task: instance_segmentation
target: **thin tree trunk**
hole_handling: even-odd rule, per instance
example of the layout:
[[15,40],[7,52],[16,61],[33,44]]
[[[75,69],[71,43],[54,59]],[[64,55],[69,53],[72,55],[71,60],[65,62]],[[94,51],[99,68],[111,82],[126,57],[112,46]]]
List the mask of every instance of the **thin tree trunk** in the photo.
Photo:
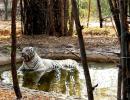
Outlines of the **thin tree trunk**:
[[21,30],[23,35],[24,33],[24,27],[23,22],[24,20],[23,17],[24,19],[23,15],[24,17],[23,10],[23,2],[24,1],[20,0],[20,8],[21,20]]
[[70,0],[72,1],[72,5],[74,20],[75,20],[76,28],[78,36],[79,43],[80,47],[81,59],[84,71],[86,81],[87,89],[88,96],[88,100],[94,100],[93,94],[93,90],[92,86],[91,79],[89,72],[87,61],[85,49],[84,42],[82,34],[82,26],[80,25],[79,14],[78,8],[77,5],[76,0]]
[[13,0],[12,3],[12,18],[11,31],[12,41],[11,56],[11,68],[13,81],[13,85],[15,93],[17,97],[17,99],[18,99],[22,98],[22,94],[21,94],[18,81],[17,77],[16,66],[16,12],[17,4],[17,0]]
[[68,33],[68,29],[67,24],[69,16],[69,0],[64,0],[64,31],[65,35],[70,35]]
[[128,0],[128,12],[129,10],[128,14],[130,18],[130,0]]
[[119,66],[118,75],[118,79],[117,92],[117,100],[121,100],[121,89],[122,91],[121,87],[122,83],[121,85],[122,81],[122,71],[121,66]]
[[[127,51],[123,51],[126,52],[128,58],[127,57],[126,59],[126,63],[127,61],[126,66],[126,72],[124,72],[126,75],[125,79],[126,77],[126,84],[125,82],[126,86],[125,84],[126,92],[126,96],[128,100],[130,100],[130,60],[128,59],[130,56],[129,51],[129,41],[125,36],[124,40],[125,38],[126,46],[125,44],[126,48],[125,46],[126,50]],[[124,13],[125,14],[121,13],[124,18],[123,22],[125,23],[123,25],[124,29],[124,35],[125,33],[127,37],[129,33],[127,18],[128,16],[128,1],[130,0],[123,0],[124,4],[123,2],[124,6]],[[120,10],[121,12],[121,9]]]
[[[109,4],[113,17],[116,27],[118,34],[119,41],[120,41],[121,31],[119,17],[119,11],[117,9],[117,4],[114,5],[112,2],[112,0],[108,0]],[[114,1],[115,1],[116,0],[114,0]]]
[[[113,0],[108,0],[110,8],[112,13],[116,28],[118,34],[117,35],[120,43],[121,41],[121,30],[119,16],[119,11],[115,9],[119,8],[118,7],[118,5],[119,1],[115,0],[114,0],[114,4],[112,1]],[[121,100],[122,84],[122,69],[123,68],[119,68],[118,77],[118,82],[117,86],[118,84],[117,91],[117,100]],[[121,66],[122,67],[122,63]]]
[[5,12],[5,20],[8,20],[8,3],[9,1],[8,0],[4,0]]
[[53,8],[53,1],[52,0],[48,0],[47,4],[48,2],[48,13],[49,17],[48,15],[49,19],[48,19],[50,24],[49,35],[54,35],[55,31],[54,22],[54,15],[52,10]]
[[97,6],[99,15],[100,27],[101,29],[103,26],[103,20],[102,16],[101,7],[100,0],[97,0]]
[[[23,16],[20,17],[23,17],[23,21],[24,29],[24,33],[25,35],[28,34],[28,25],[27,21],[28,19],[28,15],[26,14],[27,12],[27,8],[28,4],[27,0],[23,0],[24,6]],[[26,20],[25,21],[25,19],[26,19]]]
[[72,35],[73,33],[74,21],[73,14],[72,5],[70,9],[71,9],[71,11],[69,21],[69,35]]
[[72,35],[73,34],[74,26],[74,18],[72,13],[74,12],[72,10],[71,13],[69,24],[69,34]]
[[127,63],[128,58],[127,60],[128,54],[128,42],[126,38],[127,36],[127,28],[125,24],[126,24],[126,18],[124,18],[128,15],[125,15],[125,9],[123,8],[125,8],[124,4],[124,0],[119,0],[119,4],[120,14],[120,18],[121,32],[121,58],[122,72],[122,78],[123,82],[122,80],[123,84],[122,93],[123,100],[128,100],[127,95],[127,81],[126,70],[128,67],[128,61]]
[[88,7],[89,5],[88,12],[88,16],[87,27],[89,27],[90,14],[91,10],[91,0],[89,0],[89,4]]
[[61,14],[61,30],[62,36],[66,35],[64,33],[64,1],[62,0],[60,0],[60,4]]

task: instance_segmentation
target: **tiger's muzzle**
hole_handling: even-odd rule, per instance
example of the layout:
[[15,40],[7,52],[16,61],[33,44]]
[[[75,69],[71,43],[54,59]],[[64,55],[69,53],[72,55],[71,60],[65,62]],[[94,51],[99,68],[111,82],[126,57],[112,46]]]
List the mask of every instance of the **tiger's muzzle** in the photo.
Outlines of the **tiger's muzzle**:
[[27,62],[31,61],[33,57],[25,53],[21,53],[21,56],[25,62]]

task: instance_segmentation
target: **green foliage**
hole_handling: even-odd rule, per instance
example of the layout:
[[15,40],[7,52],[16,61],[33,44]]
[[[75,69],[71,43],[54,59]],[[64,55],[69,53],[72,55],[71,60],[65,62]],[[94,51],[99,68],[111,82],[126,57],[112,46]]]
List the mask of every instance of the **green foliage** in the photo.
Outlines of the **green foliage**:
[[103,16],[110,16],[111,13],[109,5],[108,0],[101,0],[102,13]]
[[[89,0],[77,0],[78,5],[79,7],[80,17],[83,18],[87,18],[89,6]],[[101,1],[101,5],[102,13],[103,17],[108,16],[110,16],[110,12],[109,5],[107,0],[99,0]],[[91,0],[91,10],[90,17],[95,19],[99,18],[97,17],[98,15],[97,4],[97,0]]]

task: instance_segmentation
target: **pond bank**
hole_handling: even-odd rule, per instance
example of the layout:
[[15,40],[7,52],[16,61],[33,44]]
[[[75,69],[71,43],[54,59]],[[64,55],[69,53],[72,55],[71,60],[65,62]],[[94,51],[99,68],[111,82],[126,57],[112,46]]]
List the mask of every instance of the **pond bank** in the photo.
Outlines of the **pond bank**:
[[[113,63],[117,63],[119,60],[119,58],[116,54],[112,53],[107,53],[97,52],[93,52],[87,51],[87,60],[91,62],[102,62]],[[75,59],[76,61],[80,61],[80,57],[78,53],[56,53],[52,52],[54,53],[46,53],[46,55],[41,54],[39,55],[43,58],[56,59],[60,59],[58,60],[63,59]],[[0,56],[0,66],[2,66],[7,65],[11,63],[11,58],[8,56]],[[17,63],[22,62],[22,59],[19,54],[17,54],[16,61]]]
[[[26,88],[22,87],[21,86],[21,90],[23,98],[20,100],[87,100],[87,99],[75,97],[70,97],[69,95],[69,97],[65,95],[58,93],[47,92],[36,90]],[[0,100],[16,100],[16,98],[15,94],[13,90],[13,86],[11,85],[3,84],[1,81],[0,84],[0,94],[1,92],[0,96]]]

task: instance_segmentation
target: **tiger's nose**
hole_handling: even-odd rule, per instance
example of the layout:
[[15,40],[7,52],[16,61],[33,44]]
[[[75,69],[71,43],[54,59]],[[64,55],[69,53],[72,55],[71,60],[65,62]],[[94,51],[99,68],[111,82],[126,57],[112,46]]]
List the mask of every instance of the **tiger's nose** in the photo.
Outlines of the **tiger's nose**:
[[27,55],[25,53],[21,53],[21,56],[24,57]]

